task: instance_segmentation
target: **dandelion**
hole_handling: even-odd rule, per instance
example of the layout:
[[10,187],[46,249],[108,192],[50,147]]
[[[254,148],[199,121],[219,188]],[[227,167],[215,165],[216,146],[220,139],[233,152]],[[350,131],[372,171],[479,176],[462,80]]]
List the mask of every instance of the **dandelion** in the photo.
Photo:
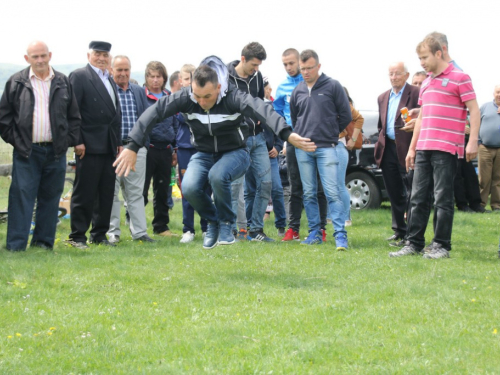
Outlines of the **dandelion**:
[[476,302],[476,299],[471,299],[471,302]]
[[17,336],[15,337],[20,337],[23,335],[19,333],[14,334]]
[[496,335],[498,332],[496,328],[493,330],[493,334]]
[[154,303],[152,304],[156,306],[157,304],[157,302],[152,302]]
[[52,331],[48,331],[47,334],[48,336],[49,334],[49,336],[53,334]]
[[50,327],[49,330],[51,331],[55,331],[56,329],[56,327]]
[[34,336],[35,337],[39,336],[39,334],[37,333],[35,333]]
[[12,339],[14,337],[12,335],[8,335],[7,337],[8,339]]
[[465,285],[467,283],[464,279],[463,282]]

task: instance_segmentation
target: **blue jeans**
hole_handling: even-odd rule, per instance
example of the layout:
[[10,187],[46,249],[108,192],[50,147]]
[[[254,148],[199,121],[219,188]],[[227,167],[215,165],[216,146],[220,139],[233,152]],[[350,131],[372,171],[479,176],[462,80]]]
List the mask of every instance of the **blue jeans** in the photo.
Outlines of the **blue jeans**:
[[31,245],[43,244],[51,248],[54,244],[56,229],[59,203],[64,186],[64,181],[66,170],[66,156],[62,155],[56,160],[51,144],[44,147],[33,144],[31,155],[27,158],[23,157],[14,148],[13,155],[13,161],[12,180],[9,192],[9,209],[7,235],[7,250],[26,250],[32,220],[35,198],[37,202],[35,224]]
[[278,157],[274,158],[269,158],[271,166],[272,187],[271,196],[273,205],[273,209],[275,217],[275,228],[285,228],[287,223],[287,218],[284,200],[284,190],[281,181],[279,170]]
[[239,229],[247,229],[247,221],[245,207],[244,197],[244,193],[242,188],[244,183],[244,175],[238,179],[232,182],[231,186],[232,202],[232,208],[236,215],[236,223],[234,224],[232,229],[237,231],[239,227]]
[[342,203],[343,203],[346,216],[345,215],[345,220],[350,220],[350,196],[345,183],[346,172],[349,160],[349,153],[345,146],[342,142],[339,142],[336,148],[337,150],[337,155],[339,163],[339,170],[345,173],[338,173],[338,181],[337,181],[341,196]]
[[[182,198],[183,224],[183,233],[190,231],[191,233],[195,233],[194,224],[194,209],[189,203],[183,195]],[[182,188],[183,177],[192,156],[197,152],[196,149],[189,149],[179,148],[177,152],[180,182],[180,188]],[[207,232],[207,221],[201,218],[200,221],[200,225],[202,232]],[[206,194],[211,195],[211,191],[209,187]]]
[[245,175],[245,201],[247,220],[250,227],[250,231],[261,231],[264,226],[264,217],[269,200],[271,196],[272,185],[270,161],[265,138],[264,133],[260,133],[255,136],[248,137],[247,142],[247,146],[250,153],[251,164]]
[[439,151],[417,151],[416,156],[411,198],[411,216],[408,226],[408,233],[407,237],[408,241],[418,249],[424,248],[425,244],[425,233],[431,210],[431,205],[429,201],[429,196],[432,188],[434,192],[434,235],[433,242],[440,243],[446,250],[451,250],[451,240],[454,212],[454,178],[456,173],[457,163],[457,156],[450,153]]
[[304,193],[304,205],[308,221],[310,231],[320,230],[320,218],[317,194],[317,175],[319,174],[328,203],[333,224],[334,230],[334,236],[346,233],[344,226],[345,224],[346,212],[348,208],[348,194],[345,185],[345,176],[348,156],[344,145],[328,148],[318,148],[313,152],[306,152],[299,149],[295,149]]
[[[235,220],[235,215],[231,206],[231,182],[243,176],[247,169],[250,163],[249,151],[245,148],[241,148],[232,151],[216,153],[212,153],[198,152],[192,156],[187,169],[183,177],[182,190],[183,195],[191,205],[198,213],[200,217],[210,222],[221,222],[233,224]],[[214,202],[206,192],[206,187],[211,185]]]

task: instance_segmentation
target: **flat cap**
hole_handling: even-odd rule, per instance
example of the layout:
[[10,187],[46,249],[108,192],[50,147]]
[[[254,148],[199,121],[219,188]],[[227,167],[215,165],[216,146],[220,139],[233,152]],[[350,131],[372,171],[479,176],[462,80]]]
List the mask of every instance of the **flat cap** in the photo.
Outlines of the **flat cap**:
[[111,44],[107,42],[101,41],[91,41],[88,48],[97,51],[101,51],[110,52],[111,48]]

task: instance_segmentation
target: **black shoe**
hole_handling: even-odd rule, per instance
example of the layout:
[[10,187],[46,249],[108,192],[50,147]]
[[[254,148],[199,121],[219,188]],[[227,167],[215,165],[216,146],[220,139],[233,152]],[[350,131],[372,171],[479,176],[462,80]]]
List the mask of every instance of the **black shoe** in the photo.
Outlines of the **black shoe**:
[[98,245],[114,247],[116,247],[116,244],[111,242],[106,239],[105,240],[97,241],[90,241],[91,244]]
[[36,247],[41,248],[47,250],[53,250],[53,248],[49,246],[42,242],[35,242],[30,244],[30,247]]
[[458,210],[464,212],[469,213],[473,213],[476,211],[472,210],[469,206],[461,206],[463,207],[458,207]]
[[405,239],[401,239],[401,240],[389,243],[389,246],[394,247],[400,247],[400,248],[405,246],[406,244],[407,246],[407,241]]
[[476,212],[479,213],[491,213],[491,211],[490,210],[486,210],[483,206],[479,205],[475,206],[471,206],[471,209]]
[[404,236],[402,236],[398,234],[393,234],[393,235],[385,240],[390,241],[399,241],[404,239]]
[[153,239],[146,234],[138,238],[134,239],[134,241],[150,242],[150,243],[154,242],[158,242],[157,241]]

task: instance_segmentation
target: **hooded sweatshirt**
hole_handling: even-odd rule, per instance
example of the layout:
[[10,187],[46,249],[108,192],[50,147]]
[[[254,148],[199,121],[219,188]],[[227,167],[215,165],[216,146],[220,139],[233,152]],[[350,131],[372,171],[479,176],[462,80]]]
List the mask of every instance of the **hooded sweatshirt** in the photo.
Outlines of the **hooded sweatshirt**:
[[295,132],[303,137],[310,138],[319,147],[331,147],[337,144],[339,134],[352,120],[350,105],[346,94],[341,84],[337,81],[322,73],[310,91],[309,90],[305,81],[300,82],[291,95],[290,108],[292,125]]
[[278,87],[276,91],[276,95],[275,99],[273,103],[274,108],[277,113],[284,117],[287,124],[292,125],[290,114],[290,98],[293,91],[299,83],[303,81],[303,78],[301,74],[297,74],[299,75],[293,77],[288,74],[286,80],[281,83]]
[[[262,74],[258,70],[252,75],[247,78],[241,78],[238,74],[235,69],[240,62],[241,61],[236,60],[226,65],[229,73],[229,84],[232,85],[234,84],[236,87],[244,92],[249,94],[256,98],[264,99],[264,84]],[[254,118],[246,117],[245,119],[248,123],[250,135],[255,135],[263,131],[262,127],[257,124],[258,120]]]
[[127,144],[126,148],[136,151],[158,121],[181,112],[193,135],[192,145],[199,151],[210,153],[225,152],[246,147],[246,140],[248,136],[248,125],[244,120],[244,116],[255,118],[259,121],[266,123],[269,128],[283,140],[287,140],[292,132],[290,127],[285,123],[284,119],[262,100],[255,98],[239,90],[233,85],[229,86],[227,69],[223,62],[216,56],[210,56],[202,61],[200,65],[208,65],[217,72],[218,80],[221,85],[221,89],[215,105],[209,110],[205,111],[196,101],[190,87],[185,87],[181,90],[171,95],[162,97],[157,103],[147,109],[134,126],[129,135],[131,142]]

